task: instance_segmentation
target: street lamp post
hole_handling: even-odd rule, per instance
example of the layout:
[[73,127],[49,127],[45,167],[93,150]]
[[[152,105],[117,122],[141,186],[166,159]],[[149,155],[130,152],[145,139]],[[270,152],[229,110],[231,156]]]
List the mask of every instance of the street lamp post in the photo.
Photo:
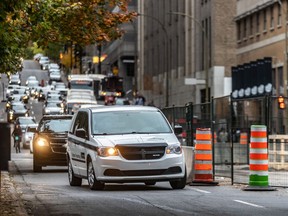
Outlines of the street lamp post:
[[168,46],[169,44],[169,38],[168,33],[166,29],[164,24],[157,18],[156,17],[144,14],[138,13],[138,16],[142,16],[150,18],[158,23],[161,27],[164,33],[166,40],[165,46],[166,50],[165,55],[166,53],[166,61],[167,61],[165,65],[166,65],[166,73],[167,73],[166,77],[166,81],[165,98],[165,106],[168,107],[169,105],[169,82],[170,84],[169,78],[170,80],[169,71],[170,67],[168,66],[170,65],[169,61],[170,51]]
[[180,12],[174,12],[172,11],[168,14],[179,15],[185,17],[187,17],[194,21],[201,29],[201,30],[203,33],[205,38],[204,43],[204,58],[205,76],[205,102],[209,102],[209,87],[208,83],[209,79],[209,60],[208,43],[208,35],[205,29],[199,21],[192,16],[188,14]]

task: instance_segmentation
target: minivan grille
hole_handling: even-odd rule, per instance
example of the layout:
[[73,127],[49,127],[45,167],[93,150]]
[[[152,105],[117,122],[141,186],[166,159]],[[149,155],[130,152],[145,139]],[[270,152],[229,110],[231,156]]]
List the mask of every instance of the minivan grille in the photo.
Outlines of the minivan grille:
[[119,151],[122,157],[123,157],[128,160],[155,160],[160,158],[164,156],[167,145],[166,143],[160,143],[154,144],[141,144],[121,145],[116,145],[116,147]]

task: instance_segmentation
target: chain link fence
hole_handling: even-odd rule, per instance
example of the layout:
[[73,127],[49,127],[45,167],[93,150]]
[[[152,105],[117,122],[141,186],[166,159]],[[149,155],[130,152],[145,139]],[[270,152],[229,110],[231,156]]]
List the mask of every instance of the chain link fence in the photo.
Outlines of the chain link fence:
[[[281,186],[288,187],[288,134],[288,113],[287,106],[283,108],[279,108],[279,104],[278,97],[268,96],[263,97],[238,100],[233,99],[229,96],[218,98],[212,98],[210,103],[196,104],[189,103],[183,106],[175,106],[162,109],[169,122],[173,125],[181,125],[183,128],[183,134],[178,137],[185,149],[195,146],[195,133],[197,128],[211,128],[212,135],[214,176],[230,177],[233,183],[240,183],[249,184],[249,165],[250,129],[251,125],[266,125],[269,136],[268,140],[269,172],[269,182],[271,186]],[[193,152],[189,151],[190,152],[184,156],[189,157],[190,176],[192,172],[193,158]],[[284,103],[288,106],[288,98],[284,97]]]

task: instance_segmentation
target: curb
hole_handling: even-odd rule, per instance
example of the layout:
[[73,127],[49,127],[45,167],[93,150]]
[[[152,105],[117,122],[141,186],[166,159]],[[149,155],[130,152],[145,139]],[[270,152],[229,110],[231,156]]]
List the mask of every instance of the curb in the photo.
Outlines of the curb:
[[1,175],[0,196],[0,215],[7,216],[28,216],[27,212],[24,207],[21,197],[21,196],[22,195],[17,192],[16,186],[11,175],[6,171],[0,171]]

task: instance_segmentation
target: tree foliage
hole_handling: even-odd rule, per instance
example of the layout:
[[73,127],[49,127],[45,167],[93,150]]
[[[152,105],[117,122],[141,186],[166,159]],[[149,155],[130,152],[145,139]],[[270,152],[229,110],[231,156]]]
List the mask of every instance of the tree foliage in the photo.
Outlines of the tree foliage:
[[77,44],[81,46],[113,40],[119,38],[123,33],[119,26],[122,23],[131,21],[136,16],[136,12],[128,12],[128,4],[129,0],[1,0],[0,5],[0,73],[16,72],[19,64],[20,57],[23,56],[24,48],[28,46],[29,41],[37,42],[40,47],[47,47],[50,43],[63,44]]

